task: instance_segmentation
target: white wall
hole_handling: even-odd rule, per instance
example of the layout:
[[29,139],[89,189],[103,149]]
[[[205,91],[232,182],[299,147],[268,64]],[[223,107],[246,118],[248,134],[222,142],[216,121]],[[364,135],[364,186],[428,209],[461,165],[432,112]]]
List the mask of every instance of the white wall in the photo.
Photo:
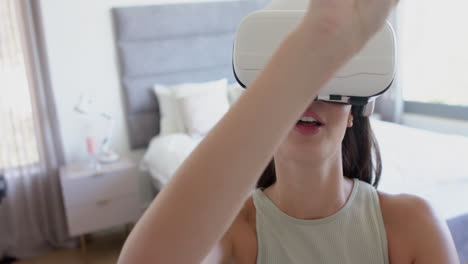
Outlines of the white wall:
[[[110,9],[115,6],[138,5],[161,3],[175,3],[181,1],[167,0],[40,0],[51,77],[51,81],[57,107],[61,135],[65,154],[65,158],[68,163],[86,159],[85,137],[89,134],[99,136],[103,134],[103,127],[97,126],[92,127],[85,119],[74,112],[73,108],[82,92],[93,96],[100,109],[108,112],[114,116],[116,123],[113,144],[119,153],[130,156],[135,160],[139,160],[144,151],[130,152],[123,109],[112,30]],[[142,178],[142,185],[148,189],[144,192],[148,193],[149,180]],[[183,0],[187,2],[195,2],[201,0]]]
[[[169,2],[173,3],[177,1],[163,0],[40,0],[44,27],[46,43],[49,59],[52,85],[58,112],[66,159],[69,162],[86,158],[86,151],[84,140],[88,132],[99,136],[104,130],[100,127],[93,130],[84,119],[72,110],[82,92],[93,96],[100,109],[110,112],[116,119],[116,125],[114,142],[118,152],[125,153],[129,151],[125,122],[118,78],[110,12],[111,8],[115,6],[151,4]],[[185,0],[189,3],[197,0]]]

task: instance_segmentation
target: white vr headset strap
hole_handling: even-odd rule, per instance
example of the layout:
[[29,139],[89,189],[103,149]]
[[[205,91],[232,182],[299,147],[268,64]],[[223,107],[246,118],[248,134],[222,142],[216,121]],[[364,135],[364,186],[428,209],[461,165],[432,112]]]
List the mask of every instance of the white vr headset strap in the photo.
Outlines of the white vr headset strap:
[[364,107],[361,115],[367,117],[371,116],[373,114],[375,107],[375,100],[370,101],[367,105],[364,106]]
[[355,116],[361,116],[368,117],[372,115],[374,111],[375,107],[375,100],[372,100],[367,103],[368,104],[362,105],[353,105],[352,108],[352,115]]

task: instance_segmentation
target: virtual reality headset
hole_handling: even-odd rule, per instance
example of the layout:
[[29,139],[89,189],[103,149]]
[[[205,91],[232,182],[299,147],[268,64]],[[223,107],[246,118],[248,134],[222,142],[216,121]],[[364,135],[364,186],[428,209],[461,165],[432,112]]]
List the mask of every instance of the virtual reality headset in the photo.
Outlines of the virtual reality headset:
[[[336,103],[353,105],[354,115],[369,116],[373,113],[376,98],[388,90],[394,80],[396,65],[396,45],[395,34],[391,24],[387,21],[378,33],[371,38],[363,49],[338,70],[334,77],[320,90],[315,100]],[[233,70],[238,83],[246,89],[256,78],[258,73],[262,70],[285,37],[296,28],[303,18],[308,7],[308,0],[273,0],[271,4],[264,9],[250,14],[242,20],[236,32],[233,54]]]

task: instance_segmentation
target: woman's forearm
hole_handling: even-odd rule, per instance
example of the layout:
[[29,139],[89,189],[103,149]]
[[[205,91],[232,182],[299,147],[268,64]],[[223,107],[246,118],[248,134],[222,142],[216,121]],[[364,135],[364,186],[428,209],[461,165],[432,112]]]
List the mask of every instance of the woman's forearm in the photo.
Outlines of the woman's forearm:
[[221,237],[233,221],[263,171],[281,142],[293,127],[303,112],[315,97],[319,89],[329,80],[339,67],[347,58],[337,55],[329,46],[327,36],[319,30],[303,23],[283,42],[265,69],[254,82],[235,103],[224,117],[211,131],[178,169],[171,180],[158,195],[135,227],[125,245],[119,263],[199,263]]

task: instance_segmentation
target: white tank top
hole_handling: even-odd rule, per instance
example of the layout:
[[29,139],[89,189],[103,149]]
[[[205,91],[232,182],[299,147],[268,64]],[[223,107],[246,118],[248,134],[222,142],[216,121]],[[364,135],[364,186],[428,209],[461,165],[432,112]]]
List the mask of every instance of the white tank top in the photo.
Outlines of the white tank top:
[[344,207],[334,214],[326,218],[314,220],[302,220],[291,217],[283,212],[265,195],[261,189],[256,189],[253,195],[254,204],[256,208],[256,224],[258,247],[257,264],[300,264],[309,263],[358,264],[389,264],[386,233],[384,227],[379,201],[376,189],[367,183],[354,179],[353,189],[349,198]]

